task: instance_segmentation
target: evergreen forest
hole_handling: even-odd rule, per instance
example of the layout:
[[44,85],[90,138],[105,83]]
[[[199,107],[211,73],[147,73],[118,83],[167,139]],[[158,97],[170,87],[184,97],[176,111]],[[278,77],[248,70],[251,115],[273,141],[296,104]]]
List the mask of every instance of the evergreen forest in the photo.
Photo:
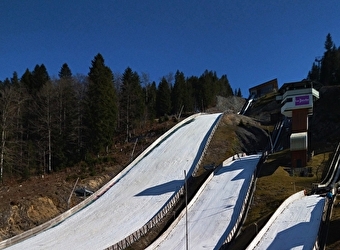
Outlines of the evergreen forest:
[[311,70],[308,72],[307,79],[319,82],[325,86],[340,85],[340,47],[337,47],[333,41],[330,33],[328,33],[326,37],[326,42],[325,40],[324,46],[325,52],[324,50],[323,56],[316,57],[314,62],[313,62]]
[[189,115],[195,112],[200,112],[216,105],[216,95],[227,97],[235,94],[241,96],[240,89],[233,91],[225,74],[218,78],[215,72],[206,70],[201,76],[186,77],[181,71],[162,77],[159,83],[150,82],[148,74],[144,73],[140,75],[129,67],[122,74],[118,73],[114,74],[111,69],[107,66],[101,54],[97,54],[92,61],[87,75],[73,75],[71,70],[66,63],[61,66],[58,77],[50,77],[44,64],[36,65],[31,72],[28,68],[20,78],[15,71],[12,77],[0,82],[0,129],[1,133],[0,160],[0,178],[2,182],[4,175],[21,177],[25,179],[32,175],[49,173],[70,167],[83,160],[109,155],[115,143],[124,143],[133,139],[135,129],[141,128],[150,122],[161,122],[173,117],[177,118],[181,114]]

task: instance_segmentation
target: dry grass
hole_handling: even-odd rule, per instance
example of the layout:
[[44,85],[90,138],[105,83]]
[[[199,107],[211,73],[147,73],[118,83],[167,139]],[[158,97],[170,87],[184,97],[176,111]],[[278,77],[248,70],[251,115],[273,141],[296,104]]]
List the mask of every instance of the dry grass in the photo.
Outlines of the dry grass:
[[[208,149],[202,161],[201,166],[204,166],[213,164],[217,166],[223,163],[224,160],[238,152],[240,152],[240,144],[237,138],[236,133],[237,126],[234,124],[238,124],[239,120],[235,121],[235,116],[230,116],[226,115],[222,117],[222,119],[218,127],[215,132],[211,141]],[[198,176],[205,170],[201,167],[197,173]]]
[[265,163],[263,165],[260,171],[256,186],[253,203],[247,218],[245,225],[248,225],[255,222],[265,216],[271,213],[277,209],[283,201],[291,195],[299,191],[304,190],[308,191],[312,188],[312,184],[319,181],[321,179],[321,175],[328,161],[329,153],[314,156],[312,161],[308,162],[308,166],[312,168],[312,172],[313,176],[309,177],[301,177],[295,174],[294,176],[290,174],[290,166],[288,165],[290,161],[290,150],[285,150],[269,156]]

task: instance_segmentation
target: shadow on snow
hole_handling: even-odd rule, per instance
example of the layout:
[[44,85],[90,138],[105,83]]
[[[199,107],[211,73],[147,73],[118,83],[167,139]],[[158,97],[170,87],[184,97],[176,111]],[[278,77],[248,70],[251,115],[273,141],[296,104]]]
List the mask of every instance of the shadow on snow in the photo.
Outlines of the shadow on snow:
[[148,188],[141,192],[135,195],[138,196],[151,196],[160,195],[171,192],[175,192],[179,190],[183,184],[183,180],[173,180],[168,182],[152,187]]
[[[184,179],[180,180],[172,180],[162,184],[157,185],[153,187],[148,188],[141,192],[136,195],[137,196],[159,195],[170,192],[177,192],[184,184]],[[209,130],[208,130],[200,144],[199,148],[196,155],[190,168],[187,172],[187,178],[189,178],[192,174],[202,155],[204,149],[212,132],[218,121],[221,115],[214,121],[214,122],[211,126]],[[170,136],[172,134],[180,128],[177,128],[176,130],[167,137],[160,142],[157,146]],[[185,123],[180,127],[182,127],[192,122],[193,122],[194,119]],[[183,170],[180,171],[184,171],[184,168]],[[176,169],[173,170],[176,171]]]

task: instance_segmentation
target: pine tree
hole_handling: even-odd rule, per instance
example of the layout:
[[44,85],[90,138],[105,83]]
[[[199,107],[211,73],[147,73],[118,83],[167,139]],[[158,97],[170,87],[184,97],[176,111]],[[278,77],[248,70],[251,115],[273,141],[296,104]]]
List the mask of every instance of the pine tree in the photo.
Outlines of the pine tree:
[[57,124],[57,129],[53,132],[55,132],[54,136],[56,139],[56,145],[54,151],[54,162],[56,167],[59,167],[65,165],[70,161],[77,161],[80,155],[79,154],[77,144],[77,138],[78,134],[77,131],[78,128],[79,110],[81,103],[77,101],[75,79],[72,77],[72,73],[67,64],[63,64],[63,65],[59,73],[60,80],[55,80],[56,91],[57,97],[56,104],[58,109],[56,122]]
[[130,136],[130,131],[135,128],[139,124],[140,124],[144,117],[145,107],[145,103],[144,96],[140,81],[139,75],[135,71],[134,73],[130,67],[128,67],[123,74],[121,87],[120,94],[120,116],[122,123],[125,127],[126,131],[126,141],[128,141]]
[[233,95],[233,91],[229,83],[229,81],[227,77],[227,75],[222,75],[220,79],[218,81],[218,90],[217,94],[224,97],[232,96]]
[[[88,83],[88,77],[84,75],[77,74],[73,79],[74,80],[73,84],[74,92],[76,100],[76,111],[75,111],[77,118],[75,126],[75,130],[76,144],[75,146],[76,152],[73,159],[83,159],[87,152],[86,145],[86,138],[87,134],[86,127],[86,121],[87,101],[86,103],[87,96],[87,92],[89,84]],[[118,120],[118,118],[115,119]]]
[[20,83],[17,72],[14,72],[12,78],[11,77],[11,82],[12,86],[19,87]]
[[216,73],[211,71],[205,70],[205,72],[200,76],[199,80],[202,87],[203,101],[204,105],[204,109],[208,107],[215,106],[216,104],[217,87],[216,89],[218,79]]
[[111,69],[104,64],[104,59],[101,54],[97,54],[92,61],[92,64],[88,75],[90,80],[87,95],[87,115],[86,120],[88,132],[88,149],[97,154],[104,150],[107,152],[112,144],[113,137],[115,132],[117,107],[116,106],[116,95],[113,80],[113,75]]
[[328,33],[326,37],[326,39],[324,47],[326,51],[331,51],[334,46],[334,44],[330,33]]
[[[150,82],[150,78],[148,73],[144,72],[142,72],[141,75],[141,83],[143,95],[144,102],[143,105],[144,110],[143,111],[144,116],[143,119],[143,124],[146,124],[147,120],[151,119],[150,118],[150,115],[148,107],[149,89],[151,85]],[[151,115],[152,117],[152,114]]]
[[330,34],[329,33],[326,37],[325,46],[325,51],[322,59],[320,73],[320,82],[324,84],[325,85],[336,85],[340,83],[340,51],[336,47],[332,40],[332,38]]
[[33,71],[32,72],[32,78],[31,82],[32,86],[31,86],[33,94],[40,90],[44,85],[46,82],[50,80],[50,78],[46,68],[43,63],[40,65],[36,65]]
[[153,81],[152,83],[147,85],[146,88],[148,90],[146,90],[148,94],[147,95],[146,105],[147,105],[148,118],[151,120],[156,118],[157,115],[156,110],[156,104],[157,90],[156,83]]
[[172,113],[174,114],[179,113],[183,105],[184,107],[185,103],[185,81],[184,74],[181,72],[177,70],[177,71],[175,74],[175,82],[171,93]]
[[193,87],[191,83],[191,82],[188,81],[188,79],[185,79],[184,93],[183,106],[183,112],[195,112],[195,100]]
[[20,81],[25,88],[26,88],[29,93],[33,92],[32,91],[33,86],[32,81],[32,73],[28,70],[30,69],[26,69],[26,70],[22,76],[21,77]]
[[175,81],[174,86],[171,93],[172,95],[172,111],[174,114],[178,114],[181,112],[190,112],[194,111],[194,103],[195,103],[194,99],[193,88],[190,81],[189,83],[185,78],[184,73],[177,70],[176,74],[175,75]]
[[320,69],[316,63],[314,62],[312,65],[312,67],[310,71],[308,72],[307,79],[311,80],[312,81],[318,81],[319,79],[319,75]]
[[33,80],[32,73],[27,68],[20,80],[20,85],[25,93],[27,94],[21,109],[20,112],[22,118],[21,123],[21,132],[18,136],[21,143],[21,149],[19,153],[20,156],[19,159],[21,167],[25,176],[28,177],[32,169],[36,169],[37,161],[36,152],[38,151],[36,142],[38,139],[35,134],[31,121],[37,120],[37,117],[33,113],[35,96],[36,92],[33,88]]
[[187,79],[188,84],[191,88],[192,89],[193,101],[193,107],[194,111],[202,111],[204,110],[203,95],[203,91],[199,78],[195,76],[192,76]]
[[238,97],[242,97],[241,89],[239,88],[238,87],[237,95]]
[[72,73],[68,65],[66,64],[68,63],[64,63],[62,66],[62,67],[58,75],[60,79],[61,78],[70,78],[72,77]]
[[5,87],[11,86],[11,80],[10,82],[9,78],[7,78],[3,81],[2,85]]
[[164,76],[158,86],[156,101],[157,112],[157,116],[159,117],[170,114],[171,110],[171,90],[169,84],[165,78]]
[[27,69],[21,79],[21,83],[25,88],[28,93],[28,97],[25,101],[24,107],[22,111],[23,123],[23,130],[25,133],[22,137],[27,145],[25,155],[27,158],[27,169],[28,173],[32,169],[34,169],[40,173],[41,171],[45,171],[45,169],[41,169],[41,165],[45,166],[46,161],[43,159],[45,156],[42,139],[42,133],[39,132],[39,128],[38,123],[34,122],[40,119],[39,115],[40,110],[36,107],[42,108],[38,102],[39,100],[38,95],[40,95],[39,93],[50,79],[47,71],[45,66],[43,64],[39,65],[36,65],[32,73]]

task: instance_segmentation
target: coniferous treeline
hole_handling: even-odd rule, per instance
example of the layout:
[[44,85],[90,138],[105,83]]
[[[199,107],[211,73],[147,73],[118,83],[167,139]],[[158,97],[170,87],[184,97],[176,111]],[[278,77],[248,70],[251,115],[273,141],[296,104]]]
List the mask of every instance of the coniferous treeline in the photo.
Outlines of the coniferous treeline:
[[163,117],[180,113],[191,113],[204,110],[215,105],[217,95],[230,96],[234,94],[226,75],[219,78],[215,72],[206,70],[200,77],[194,76],[186,78],[182,72],[178,71],[173,75],[164,76],[158,84],[149,81],[148,75],[144,73],[141,76],[128,67],[123,74],[113,74],[110,68],[106,66],[102,54],[97,54],[92,61],[88,75],[73,75],[67,64],[63,64],[57,78],[51,78],[43,64],[35,66],[34,71],[26,70],[20,79],[15,71],[12,78],[0,82],[0,129],[1,133],[0,156],[0,178],[2,182],[4,173],[26,177],[33,173],[39,174],[58,170],[67,166],[71,166],[85,158],[86,155],[93,155],[108,154],[113,144],[114,137],[118,135],[122,142],[129,140],[134,129],[142,127],[148,121]]
[[326,40],[324,46],[325,51],[322,57],[317,57],[313,63],[312,67],[307,76],[308,79],[314,81],[318,81],[326,86],[335,85],[340,85],[340,47],[336,47],[336,46],[332,39],[331,34],[327,33]]

